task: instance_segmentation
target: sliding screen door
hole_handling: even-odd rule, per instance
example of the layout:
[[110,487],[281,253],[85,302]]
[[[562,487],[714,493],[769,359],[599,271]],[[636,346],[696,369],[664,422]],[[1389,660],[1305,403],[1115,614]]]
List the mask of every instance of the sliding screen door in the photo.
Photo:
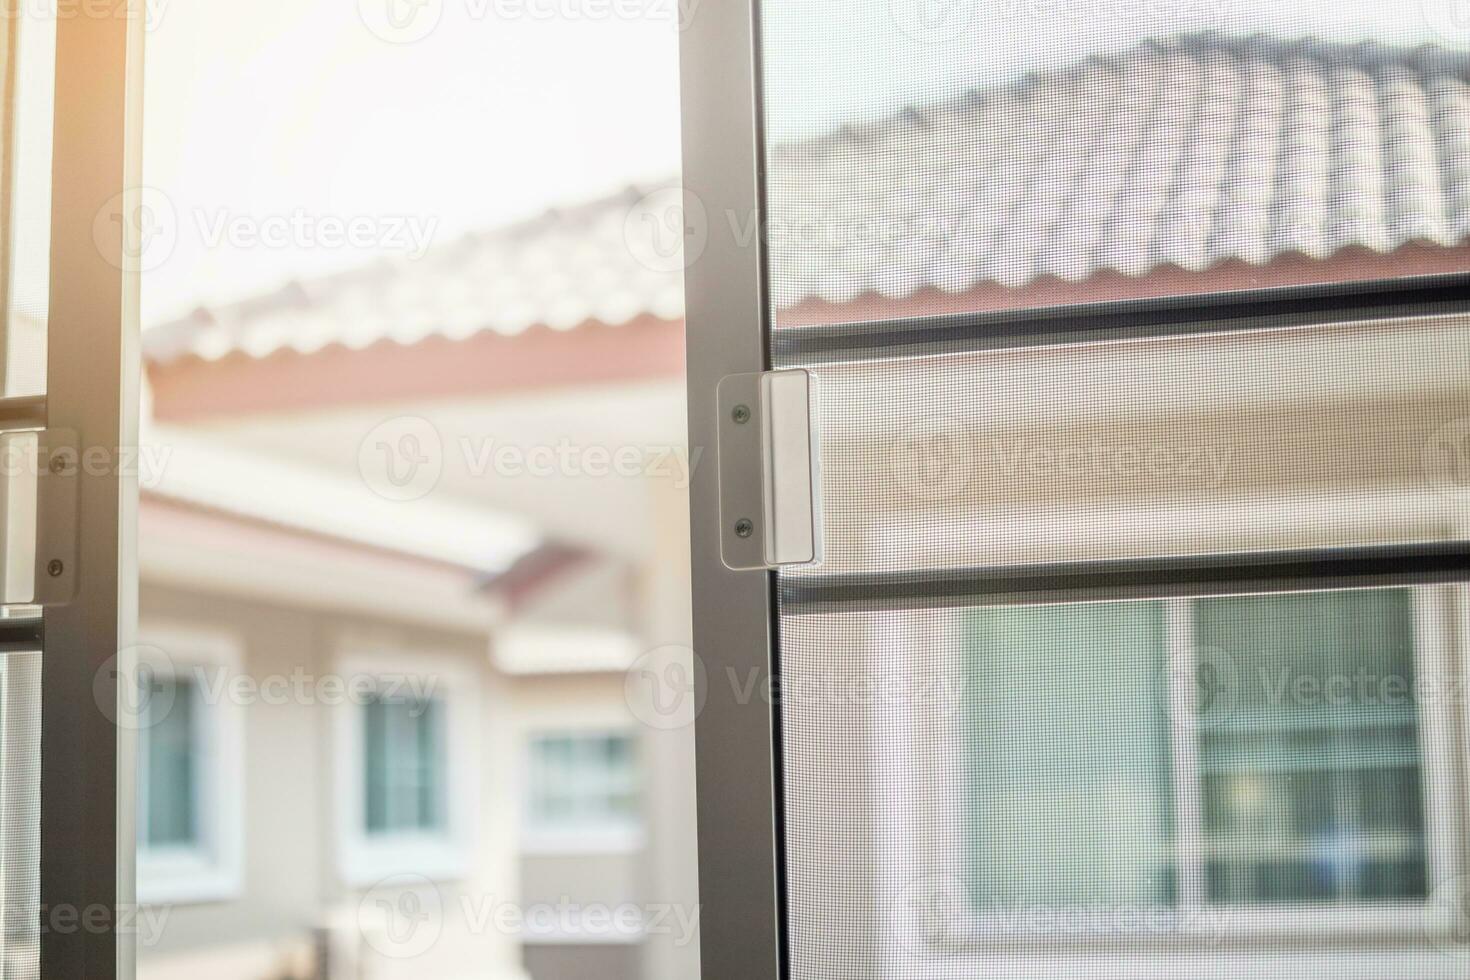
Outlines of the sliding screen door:
[[3,102],[0,106],[0,451],[0,546],[0,868],[5,927],[0,939],[0,976],[7,978],[132,977],[131,785],[127,708],[137,699],[118,700],[119,678],[130,670],[127,646],[134,586],[124,534],[133,517],[128,481],[136,444],[136,262],[142,229],[136,209],[136,108],[128,81],[137,79],[141,10],[129,4],[35,4],[8,1],[0,26]]
[[694,483],[695,652],[709,690],[698,722],[703,951],[706,977],[874,978],[1463,976],[1470,970],[1467,779],[1470,579],[1470,32],[1434,4],[1234,5],[764,1],[699,7],[684,38],[685,157],[691,441],[714,454],[743,422],[716,406],[720,379],[756,371],[808,371],[818,392],[808,421],[820,448],[819,563],[737,572],[724,560],[735,528],[719,504],[741,473],[707,469]]

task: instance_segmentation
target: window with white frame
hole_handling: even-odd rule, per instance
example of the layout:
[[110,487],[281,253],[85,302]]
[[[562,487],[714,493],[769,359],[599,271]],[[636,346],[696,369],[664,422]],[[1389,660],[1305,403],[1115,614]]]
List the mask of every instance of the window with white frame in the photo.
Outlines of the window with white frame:
[[[161,681],[145,673],[139,683],[150,688],[141,692],[138,812],[139,845],[149,849],[199,846],[202,835],[198,787],[204,777],[206,740],[197,723],[205,712],[198,686],[187,674]],[[160,689],[166,682],[172,689],[166,699]]]
[[480,740],[477,677],[472,666],[451,657],[413,652],[379,653],[344,656],[339,665],[346,691],[356,692],[335,709],[335,777],[340,869],[348,884],[368,884],[388,875],[410,873],[442,881],[462,877],[470,869],[476,799],[479,791],[478,748]]
[[442,832],[447,826],[448,751],[445,739],[443,702],[437,698],[408,695],[397,697],[374,693],[362,707],[363,743],[364,831],[370,836]]
[[1411,908],[1428,900],[1438,840],[1432,817],[1451,810],[1448,799],[1435,809],[1430,769],[1445,771],[1449,758],[1430,758],[1429,732],[1444,725],[1443,704],[1424,693],[1454,689],[1435,653],[1433,597],[1402,588],[1239,597],[990,608],[965,614],[968,709],[957,729],[964,733],[965,783],[963,881],[977,918],[1017,908],[1222,908],[1244,913],[1228,920],[1248,924],[1250,912]]
[[528,747],[528,792],[526,845],[531,849],[576,846],[584,848],[636,848],[640,837],[639,784],[636,739],[631,732],[556,732],[532,734]]
[[244,773],[243,705],[230,701],[231,678],[240,668],[239,642],[229,635],[195,628],[168,627],[145,630],[146,642],[139,647],[135,709],[122,715],[137,727],[137,872],[139,900],[152,903],[202,902],[230,898],[240,890],[242,876]]

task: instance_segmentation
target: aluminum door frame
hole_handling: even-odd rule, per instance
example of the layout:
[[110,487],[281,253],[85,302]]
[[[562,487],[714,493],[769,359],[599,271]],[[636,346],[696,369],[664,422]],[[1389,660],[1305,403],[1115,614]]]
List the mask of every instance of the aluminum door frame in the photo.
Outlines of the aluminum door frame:
[[129,653],[137,619],[136,476],[124,462],[137,456],[139,400],[139,264],[150,215],[141,209],[141,66],[145,0],[121,0],[101,5],[64,0],[56,20],[56,40],[47,383],[47,426],[75,431],[83,461],[77,489],[75,598],[43,609],[41,779],[41,976],[47,980],[127,980],[135,975],[134,803],[134,732],[118,722],[118,680],[132,678]]
[[[703,701],[696,723],[696,768],[702,977],[706,980],[774,980],[783,974],[778,719],[769,698],[742,696],[750,689],[729,679],[761,678],[763,689],[776,672],[776,609],[771,572],[729,570],[721,560],[721,527],[717,466],[695,468],[690,486],[694,661]],[[756,219],[764,213],[761,200],[757,0],[708,0],[691,9],[681,33],[681,71],[687,351],[690,447],[715,461],[721,419],[716,406],[717,383],[725,376],[766,370],[769,366],[762,243]]]

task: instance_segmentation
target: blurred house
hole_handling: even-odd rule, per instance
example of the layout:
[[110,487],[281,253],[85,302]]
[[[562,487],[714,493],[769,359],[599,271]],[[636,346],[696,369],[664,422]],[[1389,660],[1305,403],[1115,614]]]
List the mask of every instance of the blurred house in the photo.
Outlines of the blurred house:
[[[698,943],[655,913],[695,902],[691,730],[659,726],[630,667],[651,649],[688,645],[687,466],[711,465],[708,447],[685,448],[682,315],[680,234],[725,234],[744,218],[707,213],[667,186],[644,188],[440,246],[418,262],[382,263],[150,328],[144,338],[157,473],[143,473],[141,632],[176,710],[143,719],[142,896],[172,907],[163,936],[142,952],[142,976],[299,977],[377,976],[693,977]],[[769,239],[778,335],[821,324],[1447,272],[1470,269],[1470,59],[1442,51],[1192,35],[1030,77],[772,151]],[[1452,324],[1424,322],[1344,328],[1331,365],[1287,335],[1118,348],[1083,359],[1038,348],[999,368],[979,356],[832,367],[823,385],[866,391],[864,418],[824,418],[828,481],[880,481],[897,411],[925,372],[952,371],[960,394],[988,378],[1013,428],[1084,446],[1110,411],[1127,422],[1103,435],[1117,445],[1166,445],[1177,418],[1196,418],[1233,456],[1227,481],[1185,486],[1197,473],[1048,476],[972,471],[963,500],[986,499],[990,511],[964,511],[961,533],[925,534],[957,499],[942,492],[895,494],[891,510],[828,514],[828,556],[837,568],[883,555],[903,566],[1027,555],[1030,560],[1342,543],[1373,527],[1385,539],[1465,534],[1464,508],[1422,488],[1422,427],[1468,394],[1464,368],[1441,358]],[[1431,888],[1425,829],[1401,813],[1397,888],[1410,898]],[[374,939],[373,915],[418,914],[438,903],[427,950],[413,934]],[[881,864],[834,852],[827,887],[892,888],[861,876]],[[486,928],[485,903],[569,910]],[[298,677],[375,678],[355,703]],[[220,700],[208,686],[220,670],[250,676],[261,690]],[[1424,763],[1430,782],[1459,785],[1463,764],[1447,751]],[[1347,392],[1331,373],[1367,364],[1376,379]],[[934,406],[935,438],[975,405]],[[1431,627],[1462,663],[1463,631],[1444,622]],[[1367,944],[1394,923],[1376,918],[1347,944]],[[861,949],[861,937],[808,935],[805,940]],[[871,841],[873,828],[857,825],[827,841]],[[637,908],[632,925],[608,924],[602,910]],[[1269,364],[1279,384],[1234,384]],[[264,680],[279,677],[297,694],[268,696]]]

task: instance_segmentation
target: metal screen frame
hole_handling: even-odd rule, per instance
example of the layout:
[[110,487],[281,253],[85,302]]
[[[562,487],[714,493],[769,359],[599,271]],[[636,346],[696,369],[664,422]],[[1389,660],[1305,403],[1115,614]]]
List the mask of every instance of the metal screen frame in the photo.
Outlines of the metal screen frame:
[[75,599],[43,610],[41,782],[41,976],[47,980],[132,978],[135,974],[133,849],[134,741],[126,726],[116,723],[118,678],[130,678],[129,647],[136,623],[136,474],[119,465],[123,449],[138,445],[140,351],[138,262],[139,196],[143,0],[104,6],[105,16],[64,3],[57,18],[46,425],[76,431],[81,450],[106,453],[113,466],[87,467],[78,479]]
[[[725,673],[769,678],[774,674],[775,576],[765,571],[732,572],[722,561],[718,468],[705,465],[694,470],[690,491],[695,670],[704,669],[707,693],[696,724],[696,767],[702,976],[708,980],[773,980],[782,975],[782,898],[775,714],[767,700],[757,697],[744,704]],[[763,255],[759,237],[738,241],[737,229],[760,212],[757,0],[725,0],[701,5],[680,35],[683,171],[686,229],[701,221],[707,236],[698,255],[686,246],[685,265],[690,447],[702,447],[713,460],[719,423],[715,391],[722,376],[763,371],[768,367]]]
[[[720,558],[719,474],[709,466],[696,470],[691,483],[691,532],[695,666],[705,672],[707,694],[696,727],[702,975],[708,980],[775,980],[786,975],[780,717],[775,698],[741,698],[732,677],[780,681],[778,601],[793,615],[861,609],[1210,595],[1470,581],[1470,542],[1096,561],[949,570],[921,575],[804,575],[779,587],[773,571],[730,571]],[[689,441],[714,459],[721,424],[715,392],[721,378],[773,367],[765,249],[761,234],[738,240],[740,229],[765,228],[759,25],[760,0],[729,0],[702,5],[681,36],[682,129],[686,245],[697,235],[700,248],[685,258]],[[1301,287],[778,330],[774,340],[781,357],[812,363],[880,358],[899,348],[906,356],[965,343],[977,350],[1229,330],[1286,328],[1356,319],[1470,312],[1470,278],[1467,274]]]

